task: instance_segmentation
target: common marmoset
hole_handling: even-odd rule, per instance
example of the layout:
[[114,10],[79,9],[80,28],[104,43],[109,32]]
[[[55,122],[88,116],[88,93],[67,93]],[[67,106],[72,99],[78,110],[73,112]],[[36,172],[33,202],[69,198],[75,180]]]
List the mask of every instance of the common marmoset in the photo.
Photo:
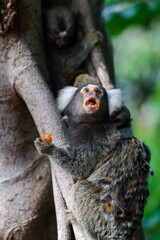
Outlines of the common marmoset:
[[51,83],[51,88],[56,98],[57,96],[58,90],[62,89],[64,86],[72,84],[70,78],[70,77],[78,68],[81,64],[88,56],[92,49],[102,38],[101,32],[89,32],[83,40],[79,42],[78,37],[77,22],[78,22],[77,18],[77,14],[73,11],[69,5],[65,6],[63,5],[61,6],[57,6],[49,8],[44,11],[44,31],[46,51],[46,55]]
[[141,224],[145,205],[149,194],[147,177],[149,172],[153,174],[149,164],[150,156],[150,152],[147,146],[142,142],[134,137],[131,126],[131,120],[129,111],[124,105],[121,91],[117,89],[113,90],[106,90],[100,86],[92,84],[87,84],[78,88],[74,87],[66,87],[60,91],[58,99],[58,106],[60,111],[64,114],[67,127],[67,131],[66,136],[68,144],[62,148],[58,148],[53,144],[46,141],[42,142],[38,138],[35,142],[35,146],[41,154],[48,155],[50,159],[57,162],[61,167],[72,174],[77,181],[73,188],[73,214],[84,230],[88,235],[97,240],[117,240],[115,239],[127,240],[132,239]]

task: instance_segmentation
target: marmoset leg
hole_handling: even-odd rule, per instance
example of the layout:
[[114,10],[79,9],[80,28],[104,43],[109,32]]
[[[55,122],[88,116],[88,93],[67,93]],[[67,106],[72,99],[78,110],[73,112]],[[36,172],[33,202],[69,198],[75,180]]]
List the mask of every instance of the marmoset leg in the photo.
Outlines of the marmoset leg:
[[102,35],[100,32],[96,31],[97,32],[89,32],[86,36],[82,41],[81,43],[73,47],[65,56],[65,62],[63,65],[65,68],[65,73],[69,74],[74,72],[80,65],[88,56],[92,49],[96,44],[102,40]]
[[87,231],[87,234],[91,233],[91,237],[97,240],[104,240],[107,232],[107,223],[103,217],[101,211],[100,213],[99,200],[99,193],[96,187],[92,184],[85,180],[80,180],[74,185],[73,190],[73,213],[77,220],[81,225],[85,232]]

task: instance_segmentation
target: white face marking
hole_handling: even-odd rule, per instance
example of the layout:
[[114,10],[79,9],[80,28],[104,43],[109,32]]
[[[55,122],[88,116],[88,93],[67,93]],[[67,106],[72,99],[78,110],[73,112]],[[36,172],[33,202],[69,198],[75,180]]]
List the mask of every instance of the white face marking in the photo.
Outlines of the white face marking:
[[82,93],[84,89],[89,89],[90,93],[92,91],[95,91],[97,88],[102,94],[103,96],[103,91],[100,89],[98,85],[89,84],[87,85],[81,89],[81,91]]
[[74,94],[78,88],[71,86],[67,87],[66,87],[59,91],[58,97],[57,100],[58,109],[62,112],[65,109],[72,99]]
[[104,95],[103,90],[102,91],[98,85],[87,84],[89,85],[84,86],[81,90],[80,92],[83,94],[84,98],[88,96],[87,95],[91,93],[91,94],[95,94],[98,96],[96,97],[103,96]]
[[[92,90],[97,86],[92,84],[87,84],[84,88],[89,88]],[[82,89],[84,89],[82,88]],[[81,90],[81,91],[83,91]]]
[[123,95],[121,90],[119,89],[110,89],[112,90],[107,90],[108,99],[109,111],[109,115],[110,115],[115,111],[121,108],[124,104]]

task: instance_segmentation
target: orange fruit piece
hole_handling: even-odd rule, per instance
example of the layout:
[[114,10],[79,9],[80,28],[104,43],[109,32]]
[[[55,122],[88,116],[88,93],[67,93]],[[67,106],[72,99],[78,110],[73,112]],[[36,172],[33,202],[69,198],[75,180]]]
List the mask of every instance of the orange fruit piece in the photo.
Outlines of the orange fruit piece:
[[94,106],[95,109],[99,108],[99,104],[97,102]]
[[44,138],[50,143],[52,142],[52,137],[51,136],[52,134],[47,135],[43,134],[41,137],[41,139],[42,143]]

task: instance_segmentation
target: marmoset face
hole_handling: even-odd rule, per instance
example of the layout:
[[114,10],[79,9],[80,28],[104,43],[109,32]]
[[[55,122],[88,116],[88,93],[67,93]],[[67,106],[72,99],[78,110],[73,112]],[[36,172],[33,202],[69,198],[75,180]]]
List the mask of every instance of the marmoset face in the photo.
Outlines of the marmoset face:
[[72,86],[66,87],[59,92],[58,101],[58,107],[61,112],[69,119],[74,121],[77,123],[99,123],[106,122],[104,123],[110,122],[112,114],[118,111],[122,108],[123,104],[123,99],[121,90],[119,89],[106,90],[105,88],[96,84],[85,84],[78,88]]
[[80,93],[82,94],[83,98],[83,108],[87,113],[91,114],[96,112],[100,107],[101,103],[101,99],[104,94],[102,89],[99,88],[101,87],[94,85],[90,84],[86,86],[81,89]]
[[79,88],[78,89],[68,106],[66,110],[67,110],[69,116],[70,116],[77,122],[85,123],[86,122],[92,122],[92,123],[96,122],[100,122],[104,119],[109,119],[108,99],[106,90],[102,87],[97,85],[91,84],[86,84]]
[[73,36],[74,32],[74,25],[75,23],[74,14],[71,9],[70,9],[63,7],[58,7],[54,9],[50,9],[48,12],[47,18],[48,34],[49,38],[54,41],[59,48],[64,47],[68,44],[70,40]]

